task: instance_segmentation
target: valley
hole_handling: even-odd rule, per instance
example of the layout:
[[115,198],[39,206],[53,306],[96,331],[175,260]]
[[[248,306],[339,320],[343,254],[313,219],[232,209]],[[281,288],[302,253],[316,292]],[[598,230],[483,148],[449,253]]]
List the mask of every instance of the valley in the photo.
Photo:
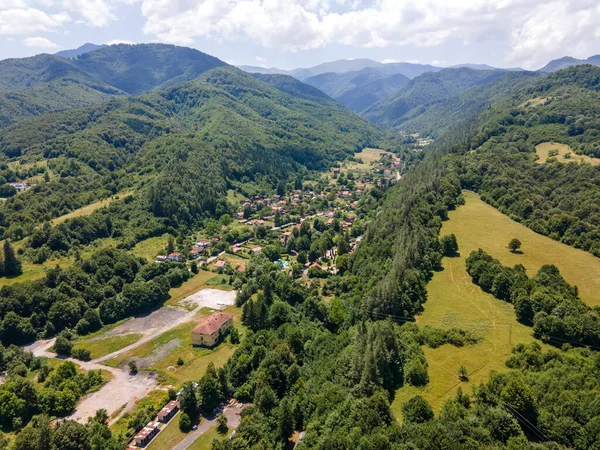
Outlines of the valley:
[[353,449],[594,449],[600,437],[600,353],[600,122],[600,68],[573,58],[554,61],[538,72],[467,63],[445,68],[427,64],[344,60],[288,71],[234,66],[192,48],[161,44],[90,45],[66,53],[0,61],[0,314],[0,450],[154,450]]

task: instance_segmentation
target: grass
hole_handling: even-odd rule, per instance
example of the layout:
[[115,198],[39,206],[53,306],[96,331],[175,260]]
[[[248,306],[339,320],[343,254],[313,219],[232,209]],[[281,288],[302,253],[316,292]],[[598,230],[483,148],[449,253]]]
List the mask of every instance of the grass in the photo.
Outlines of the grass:
[[143,336],[143,334],[130,333],[123,335],[110,336],[100,339],[90,340],[89,338],[76,343],[75,348],[85,348],[91,352],[91,358],[95,359],[119,350],[132,344],[140,340]]
[[213,277],[206,281],[206,285],[215,288],[219,288],[223,290],[233,290],[233,287],[229,284],[230,276],[226,275],[218,275]]
[[[536,145],[536,153],[539,157],[536,163],[541,164],[546,163],[549,157],[549,153],[552,149],[558,151],[558,155],[553,157],[560,162],[585,162],[594,165],[600,164],[600,158],[594,158],[584,155],[576,155],[568,145],[551,142],[547,142]],[[570,158],[565,158],[565,154],[570,154]]]
[[204,433],[197,439],[188,448],[188,450],[212,450],[212,442],[216,439],[220,440],[225,439],[229,437],[234,430],[230,429],[229,430],[226,435],[221,435],[217,430],[217,426],[211,428]]
[[42,264],[22,263],[22,269],[23,273],[21,275],[14,277],[0,277],[0,287],[17,283],[27,282],[44,278],[47,268],[53,268],[57,265],[59,265],[63,268],[67,268],[73,264],[73,260],[69,258],[59,258],[46,261]]
[[166,234],[162,236],[149,238],[138,243],[132,250],[133,255],[144,257],[148,262],[152,262],[156,259],[154,258],[166,249],[168,239]]
[[[521,264],[526,268],[529,275],[534,275],[543,264],[555,264],[563,276],[570,284],[578,286],[580,297],[590,306],[600,305],[600,259],[587,252],[572,247],[536,233],[523,225],[512,220],[481,200],[475,193],[463,192],[466,201],[465,205],[450,213],[450,221],[444,224],[442,234],[453,233],[460,238],[458,251],[466,257],[473,250],[481,248],[500,261],[503,265],[510,266]],[[506,247],[511,238],[518,238],[522,243],[522,254],[511,253]]]
[[167,393],[163,390],[158,389],[149,392],[147,395],[136,402],[132,410],[127,412],[112,425],[109,427],[114,435],[125,435],[128,430],[128,426],[129,418],[134,415],[136,410],[149,405],[153,406],[154,408],[158,408],[164,401]]
[[[232,345],[227,338],[217,346],[211,349],[207,348],[193,347],[191,340],[191,331],[203,317],[209,314],[211,310],[202,310],[193,321],[184,323],[164,333],[158,337],[106,362],[108,366],[116,367],[127,362],[132,357],[146,358],[159,354],[156,361],[148,368],[162,375],[160,379],[163,384],[179,385],[186,381],[197,380],[201,378],[209,364],[213,362],[217,367],[223,366],[238,346]],[[234,325],[243,335],[244,329],[240,323],[240,309],[235,307],[229,307],[225,311],[234,315]],[[162,347],[174,340],[178,343],[164,355],[159,355]],[[181,357],[185,363],[181,366],[177,366],[177,361]]]
[[183,432],[179,429],[179,416],[182,412],[178,412],[162,430],[158,436],[152,440],[150,444],[146,448],[149,450],[157,450],[172,449],[182,441],[188,434]]
[[173,288],[169,291],[170,298],[166,303],[166,305],[177,305],[180,301],[189,296],[206,287],[207,281],[215,277],[215,273],[203,270],[199,270],[199,272],[180,286],[181,287]]
[[240,193],[230,189],[230,190],[227,191],[227,200],[232,204],[237,206],[247,199],[247,198]]
[[[435,273],[428,286],[428,299],[424,306],[424,313],[416,319],[419,325],[430,325],[444,328],[459,327],[474,330],[484,337],[482,342],[474,346],[459,348],[447,345],[434,349],[424,348],[429,366],[430,383],[423,388],[403,387],[397,393],[392,405],[393,412],[400,418],[402,404],[414,395],[421,394],[438,411],[445,401],[455,395],[456,389],[461,385],[465,391],[470,391],[473,386],[487,379],[491,370],[503,370],[513,345],[533,341],[532,330],[516,321],[512,305],[501,301],[486,293],[473,283],[465,268],[465,260],[471,251],[481,248],[508,266],[523,264],[531,276],[544,264],[555,264],[569,283],[578,285],[581,298],[591,306],[600,304],[600,260],[590,254],[535,233],[526,227],[512,220],[484,202],[475,193],[463,192],[467,204],[450,213],[450,220],[444,223],[441,234],[455,233],[459,245],[460,257],[443,259],[443,270]],[[523,254],[513,254],[505,247],[514,236],[523,243]],[[469,382],[460,382],[457,375],[460,365],[465,365],[469,373]]]

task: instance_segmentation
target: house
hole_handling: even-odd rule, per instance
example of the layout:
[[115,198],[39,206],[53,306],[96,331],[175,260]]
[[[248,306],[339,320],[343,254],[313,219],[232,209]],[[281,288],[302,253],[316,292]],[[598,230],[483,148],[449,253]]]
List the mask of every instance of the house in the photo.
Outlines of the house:
[[196,244],[194,247],[200,247],[205,248],[209,246],[207,245],[211,243],[210,242],[208,239],[200,239]]
[[237,253],[242,250],[242,248],[238,246],[236,246],[232,248],[233,253]]
[[172,400],[165,405],[158,414],[158,421],[164,423],[168,423],[171,419],[178,411],[180,406],[178,401]]
[[172,252],[174,253],[170,253],[167,257],[168,260],[171,261],[179,262],[182,260],[181,255],[181,254],[177,252]]
[[229,329],[233,326],[233,315],[224,313],[218,312],[212,314],[196,326],[192,331],[192,344],[198,346],[211,347],[218,343],[221,337],[225,335]]
[[198,247],[194,247],[190,252],[190,257],[193,259],[197,259],[204,250],[205,249]]
[[227,261],[222,260],[218,260],[215,264],[215,267],[218,268],[223,268],[227,265]]
[[167,260],[167,256],[163,255],[159,255],[156,257],[156,261],[159,262],[163,262]]
[[329,211],[329,210],[324,212],[324,216],[329,218],[333,218],[335,214],[334,213],[333,211]]
[[253,249],[252,247],[252,252],[255,253],[260,252],[262,249],[262,247],[254,247]]
[[333,168],[332,171],[335,174],[339,174],[340,172],[340,168]]
[[141,431],[136,434],[135,438],[134,438],[137,446],[144,447],[158,434],[159,430],[159,423],[154,421],[148,423]]
[[9,183],[9,185],[13,187],[18,191],[24,191],[28,189],[28,184],[26,183]]

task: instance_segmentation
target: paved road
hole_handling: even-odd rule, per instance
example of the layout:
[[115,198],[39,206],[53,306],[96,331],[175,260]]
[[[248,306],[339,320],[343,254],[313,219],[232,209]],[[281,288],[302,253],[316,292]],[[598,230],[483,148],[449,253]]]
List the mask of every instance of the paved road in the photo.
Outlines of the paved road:
[[[215,417],[210,420],[206,420],[199,426],[197,430],[190,432],[187,437],[171,450],[185,450],[189,447],[203,434],[217,425]],[[228,420],[228,427],[231,429],[237,429],[240,422],[240,414],[247,405],[238,405],[236,407],[226,407],[223,413]]]

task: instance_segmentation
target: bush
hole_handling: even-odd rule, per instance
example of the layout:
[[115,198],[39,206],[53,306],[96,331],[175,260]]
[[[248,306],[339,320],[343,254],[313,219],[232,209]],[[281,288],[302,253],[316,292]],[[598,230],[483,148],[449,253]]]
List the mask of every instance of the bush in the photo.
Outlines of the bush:
[[415,386],[422,386],[428,383],[429,380],[427,368],[425,364],[419,360],[411,360],[407,365],[405,371],[405,381],[409,384]]
[[182,432],[188,432],[191,428],[191,421],[190,417],[187,413],[183,412],[180,416],[179,421],[179,427]]
[[87,361],[91,360],[91,354],[90,350],[82,348],[75,348],[77,349],[72,349],[71,353],[73,357],[82,361]]
[[177,362],[176,362],[178,366],[180,366],[184,365],[184,361],[180,356],[177,360]]
[[440,240],[440,244],[441,243],[444,256],[453,256],[457,255],[458,251],[458,244],[456,238],[454,234],[444,235]]
[[56,340],[54,348],[57,354],[63,356],[70,356],[71,354],[72,349],[73,345],[67,338],[63,336],[59,336]]
[[233,344],[239,344],[240,340],[239,331],[234,327],[232,327],[230,331],[230,342]]
[[404,404],[402,408],[405,422],[417,423],[421,423],[426,422],[434,418],[434,414],[432,409],[428,402],[420,396],[418,395],[411,398]]

